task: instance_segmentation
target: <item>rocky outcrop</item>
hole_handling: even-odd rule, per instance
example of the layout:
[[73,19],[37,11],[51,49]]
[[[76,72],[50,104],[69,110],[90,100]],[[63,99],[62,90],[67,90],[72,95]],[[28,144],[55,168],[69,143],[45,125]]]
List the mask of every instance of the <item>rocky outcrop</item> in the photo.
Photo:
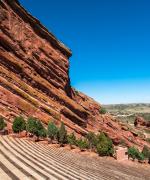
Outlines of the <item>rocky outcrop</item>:
[[32,116],[39,118],[43,123],[47,124],[50,120],[54,120],[59,125],[62,120],[68,129],[68,131],[73,131],[78,135],[85,135],[88,131],[92,131],[96,132],[103,131],[107,133],[112,138],[115,143],[119,143],[123,139],[128,144],[137,143],[137,145],[142,145],[143,141],[138,139],[138,137],[134,137],[133,134],[128,131],[123,129],[113,117],[107,114],[101,116],[100,111],[101,106],[91,98],[71,88],[69,76],[69,58],[72,53],[68,48],[56,39],[54,35],[47,30],[38,20],[33,17],[21,6],[17,0],[1,0],[0,3],[0,76],[0,115],[11,122],[14,117],[20,115],[25,117]]
[[147,125],[146,124],[146,123],[143,117],[137,116],[135,119],[134,124],[136,127],[143,126]]
[[146,127],[150,127],[150,121],[146,121],[143,117],[137,116],[135,119],[134,124],[136,127],[145,126]]
[[[58,123],[62,120],[72,129],[79,132],[81,131],[86,132],[82,127],[86,128],[86,121],[91,114],[72,99],[71,94],[72,90],[70,84],[70,80],[68,75],[69,71],[69,63],[68,59],[71,55],[71,51],[54,37],[54,35],[48,31],[45,27],[41,25],[39,21],[26,12],[23,7],[22,8],[17,0],[5,0],[0,2],[0,74],[0,114],[10,120],[15,116],[21,114],[25,116],[35,116],[46,123],[52,119],[56,119]],[[75,123],[77,127],[73,127]]]

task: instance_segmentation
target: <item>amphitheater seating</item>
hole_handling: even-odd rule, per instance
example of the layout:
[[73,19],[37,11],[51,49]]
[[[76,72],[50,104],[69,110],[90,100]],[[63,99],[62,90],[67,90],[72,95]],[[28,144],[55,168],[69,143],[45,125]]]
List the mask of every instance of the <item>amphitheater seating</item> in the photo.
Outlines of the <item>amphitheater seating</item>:
[[12,179],[15,180],[21,179],[19,180],[28,180],[32,179],[41,180],[49,179],[54,180],[99,180],[128,179],[136,180],[145,179],[150,179],[150,172],[143,169],[142,175],[138,168],[129,167],[107,159],[108,158],[99,158],[89,157],[68,151],[64,149],[60,148],[49,147],[49,146],[43,144],[37,143],[32,142],[25,139],[14,138],[9,136],[0,136],[0,180],[8,180]]

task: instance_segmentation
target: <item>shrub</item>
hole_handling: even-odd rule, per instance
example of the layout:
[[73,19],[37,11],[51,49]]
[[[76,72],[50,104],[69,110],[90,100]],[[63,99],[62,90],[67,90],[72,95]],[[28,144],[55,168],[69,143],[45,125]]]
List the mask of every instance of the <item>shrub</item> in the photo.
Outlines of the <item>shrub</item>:
[[40,130],[38,134],[40,136],[38,137],[46,138],[47,136],[47,132],[45,128],[43,127],[44,128]]
[[26,124],[24,118],[20,116],[21,117],[16,117],[14,120],[12,128],[14,133],[18,133],[26,129]]
[[150,148],[149,147],[145,145],[143,148],[142,153],[146,159],[150,159]]
[[86,136],[87,139],[89,144],[89,146],[92,150],[95,146],[96,147],[98,139],[97,140],[97,136],[92,132],[89,132]]
[[29,119],[28,117],[27,126],[27,131],[31,133],[39,138],[40,137],[46,137],[47,135],[46,130],[40,120],[36,119],[37,118],[30,117]]
[[46,131],[43,125],[40,120],[37,120],[36,123],[36,133],[35,133],[37,137],[46,137]]
[[27,121],[27,123],[26,127],[27,131],[34,135],[36,131],[36,123],[37,119],[32,117],[29,117]]
[[64,123],[62,121],[60,128],[58,132],[58,138],[57,136],[58,141],[61,145],[61,146],[67,142],[67,131],[66,131]]
[[131,157],[134,161],[135,159],[142,160],[143,156],[142,152],[141,154],[138,149],[134,147],[130,147],[129,149],[128,147],[128,157]]
[[50,137],[51,142],[55,139],[57,138],[58,130],[58,129],[54,123],[55,122],[49,122],[48,125],[48,132],[47,132],[49,139]]
[[144,154],[140,152],[139,152],[137,156],[137,158],[139,161],[143,161],[145,158]]
[[83,139],[81,138],[77,140],[76,142],[77,146],[81,149],[79,150],[83,150],[89,148],[89,145],[86,139]]
[[2,117],[0,117],[0,130],[3,130],[5,128],[6,124],[4,121],[4,118]]
[[74,133],[71,134],[67,136],[67,141],[72,147],[72,145],[76,145],[76,135],[75,137]]
[[104,107],[101,107],[99,111],[101,115],[102,114],[106,114],[107,111],[106,110]]
[[113,144],[111,139],[103,133],[100,133],[97,138],[98,138],[98,142],[96,146],[97,153],[101,156],[112,156],[114,152]]

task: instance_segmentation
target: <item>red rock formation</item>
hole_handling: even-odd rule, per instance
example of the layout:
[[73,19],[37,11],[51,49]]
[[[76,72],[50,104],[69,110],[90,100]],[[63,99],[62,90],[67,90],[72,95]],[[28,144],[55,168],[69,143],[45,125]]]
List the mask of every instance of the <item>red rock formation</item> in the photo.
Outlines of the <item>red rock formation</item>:
[[150,127],[150,121],[146,121],[143,117],[137,116],[135,119],[134,124],[136,127],[145,126],[146,127]]
[[[13,116],[20,114],[27,116],[35,116],[47,123],[51,119],[64,120],[67,125],[72,129],[85,132],[86,131],[80,127],[86,127],[86,119],[88,119],[89,113],[81,106],[71,99],[71,93],[70,80],[68,75],[69,69],[69,63],[68,59],[71,55],[71,51],[60,42],[43,26],[42,26],[38,20],[34,18],[25,11],[16,0],[5,0],[0,2],[0,53],[0,113],[8,119],[11,120]],[[73,127],[76,122],[77,128]]]
[[141,117],[137,116],[135,119],[134,124],[136,127],[143,126],[147,125],[146,124],[146,123],[143,117]]
[[100,105],[92,99],[81,93],[71,88],[69,76],[69,58],[71,55],[71,51],[54,37],[55,36],[46,29],[38,20],[33,17],[21,6],[17,0],[1,0],[0,3],[0,114],[12,123],[13,116],[22,115],[25,117],[32,116],[39,118],[44,123],[48,123],[49,120],[55,119],[59,125],[62,120],[70,131],[75,131],[76,134],[83,135],[90,131],[98,132],[99,131],[104,131],[112,138],[115,143],[119,143],[120,140],[125,140],[128,145],[135,143],[142,145],[143,141],[134,136],[131,132],[122,129],[122,128],[114,118],[109,115],[100,115],[99,111]]

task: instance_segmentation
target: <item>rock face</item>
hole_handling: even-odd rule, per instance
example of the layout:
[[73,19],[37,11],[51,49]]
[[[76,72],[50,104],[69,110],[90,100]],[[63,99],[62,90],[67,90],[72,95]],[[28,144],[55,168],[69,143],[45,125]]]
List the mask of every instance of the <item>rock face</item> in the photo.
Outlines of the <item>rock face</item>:
[[18,115],[21,115],[25,117],[32,116],[39,118],[43,123],[47,124],[49,120],[55,120],[58,126],[62,120],[70,131],[74,131],[78,135],[84,135],[89,131],[95,131],[93,132],[103,131],[110,135],[114,142],[119,143],[122,139],[129,145],[133,143],[133,141],[138,145],[143,145],[143,141],[138,139],[138,137],[134,137],[133,134],[126,130],[122,130],[122,128],[114,118],[107,114],[102,116],[99,112],[101,106],[92,99],[81,93],[71,88],[69,76],[69,58],[71,55],[71,51],[54,37],[55,36],[46,29],[38,20],[33,17],[21,6],[17,0],[1,0],[0,3],[0,115],[11,122],[14,117]]
[[16,0],[4,0],[0,2],[0,74],[0,114],[11,121],[13,117],[20,114],[26,116],[34,116],[46,123],[50,120],[55,119],[58,123],[62,120],[71,130],[74,130],[78,133],[86,133],[87,122],[91,115],[89,111],[82,106],[72,98],[73,90],[71,89],[69,75],[69,58],[71,55],[71,51],[54,37],[45,27],[41,25],[39,21],[27,13]]

